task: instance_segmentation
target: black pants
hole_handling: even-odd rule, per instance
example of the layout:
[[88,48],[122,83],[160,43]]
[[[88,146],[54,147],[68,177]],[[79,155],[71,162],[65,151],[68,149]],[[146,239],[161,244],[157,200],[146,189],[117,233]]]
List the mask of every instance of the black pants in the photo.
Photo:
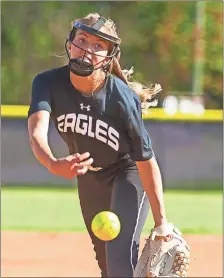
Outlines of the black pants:
[[[96,253],[96,258],[101,271],[102,277],[132,277],[138,258],[138,254],[140,237],[141,232],[148,214],[149,206],[149,202],[145,192],[143,190],[136,165],[133,163],[122,169],[118,166],[108,171],[93,172],[89,171],[85,175],[78,178],[78,188],[81,207],[85,223]],[[102,241],[95,237],[91,230],[91,223],[94,216],[98,213],[105,210],[109,210],[117,214],[121,223],[121,231],[117,238],[111,241],[107,242]]]

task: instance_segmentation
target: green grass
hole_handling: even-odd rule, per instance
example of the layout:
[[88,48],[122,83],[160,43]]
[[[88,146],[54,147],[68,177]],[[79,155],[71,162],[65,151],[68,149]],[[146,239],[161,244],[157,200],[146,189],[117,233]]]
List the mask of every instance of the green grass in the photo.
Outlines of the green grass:
[[[75,189],[39,189],[3,188],[1,192],[2,206],[2,230],[45,231],[86,231],[81,212],[77,192]],[[175,224],[183,233],[194,234],[222,234],[222,191],[185,191],[167,190],[165,193],[165,202],[169,221]],[[148,233],[153,225],[152,216],[150,212],[143,231]]]

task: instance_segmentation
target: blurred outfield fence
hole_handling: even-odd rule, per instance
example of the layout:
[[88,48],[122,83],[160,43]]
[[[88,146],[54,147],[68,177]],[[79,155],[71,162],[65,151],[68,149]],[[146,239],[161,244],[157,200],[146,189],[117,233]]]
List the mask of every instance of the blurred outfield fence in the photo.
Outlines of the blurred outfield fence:
[[[154,150],[160,165],[165,188],[206,188],[213,189],[222,188],[223,178],[223,110],[206,110],[203,115],[198,115],[176,113],[175,115],[166,115],[163,109],[155,108],[150,111],[148,115],[144,116],[145,126],[152,140]],[[1,124],[2,137],[1,146],[2,153],[1,160],[1,169],[2,185],[43,186],[74,186],[76,182],[57,177],[51,174],[37,161],[32,152],[29,143],[27,127],[27,116],[28,106],[6,106],[2,105],[1,110],[2,121]],[[68,154],[67,147],[58,134],[53,124],[51,122],[49,133],[49,141],[55,155],[58,156],[63,156]]]

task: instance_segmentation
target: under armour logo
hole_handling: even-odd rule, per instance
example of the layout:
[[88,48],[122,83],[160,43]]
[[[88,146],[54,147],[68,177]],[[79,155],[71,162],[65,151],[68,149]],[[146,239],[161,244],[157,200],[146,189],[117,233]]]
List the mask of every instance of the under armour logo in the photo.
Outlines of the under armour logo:
[[84,106],[83,102],[82,104],[81,102],[80,107],[82,110],[87,109],[85,110],[90,111],[90,105]]

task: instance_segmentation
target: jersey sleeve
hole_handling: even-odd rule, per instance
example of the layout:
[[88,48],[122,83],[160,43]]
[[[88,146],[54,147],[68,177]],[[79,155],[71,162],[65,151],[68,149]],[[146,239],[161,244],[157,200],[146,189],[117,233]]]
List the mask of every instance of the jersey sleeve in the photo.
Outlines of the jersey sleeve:
[[141,103],[138,101],[136,101],[136,105],[133,107],[132,112],[129,116],[128,121],[128,135],[130,140],[131,152],[130,154],[132,159],[135,161],[142,161],[150,159],[153,157],[153,152],[152,147],[151,140],[145,128],[144,123],[142,117],[141,107]]
[[34,79],[32,85],[32,94],[30,106],[28,113],[28,117],[34,113],[40,111],[44,110],[49,112],[50,114],[51,112],[51,103],[50,86],[49,81],[45,75],[43,74],[38,74]]

